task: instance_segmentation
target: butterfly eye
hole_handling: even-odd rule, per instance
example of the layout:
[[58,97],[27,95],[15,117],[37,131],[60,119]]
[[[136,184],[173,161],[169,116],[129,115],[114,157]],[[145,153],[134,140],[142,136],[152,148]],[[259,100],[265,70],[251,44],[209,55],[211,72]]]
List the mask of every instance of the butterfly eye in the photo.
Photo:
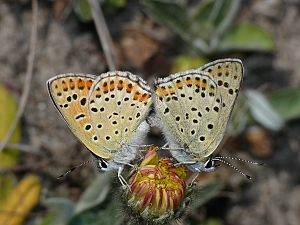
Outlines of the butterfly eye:
[[98,163],[98,166],[99,170],[103,172],[107,171],[108,166],[108,162],[102,159],[100,159]]
[[205,168],[208,169],[214,167],[214,162],[210,157],[205,163]]

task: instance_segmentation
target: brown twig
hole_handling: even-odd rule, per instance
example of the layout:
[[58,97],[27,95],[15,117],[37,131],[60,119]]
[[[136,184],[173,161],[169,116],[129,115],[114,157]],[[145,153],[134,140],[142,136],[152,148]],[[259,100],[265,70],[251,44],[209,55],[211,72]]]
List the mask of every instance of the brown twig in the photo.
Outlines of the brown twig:
[[88,1],[90,5],[92,15],[101,44],[105,54],[109,69],[109,70],[113,71],[117,69],[116,62],[116,58],[114,50],[113,42],[110,36],[110,34],[107,26],[101,9],[97,0],[88,0]]
[[29,94],[31,84],[31,80],[33,71],[33,67],[35,55],[35,45],[37,37],[37,10],[38,12],[37,0],[32,0],[32,22],[30,38],[30,44],[29,51],[28,64],[26,74],[24,87],[23,92],[21,96],[20,103],[19,105],[17,114],[9,129],[4,138],[0,144],[0,154],[8,142],[18,123],[20,119],[24,112],[27,102]]

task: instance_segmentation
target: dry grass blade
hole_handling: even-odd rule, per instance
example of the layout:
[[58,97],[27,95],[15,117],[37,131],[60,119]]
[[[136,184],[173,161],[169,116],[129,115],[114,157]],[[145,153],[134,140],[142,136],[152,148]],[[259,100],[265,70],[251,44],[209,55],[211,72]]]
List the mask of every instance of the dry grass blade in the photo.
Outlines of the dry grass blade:
[[31,84],[31,80],[33,71],[33,67],[35,55],[35,50],[36,46],[35,46],[37,38],[37,13],[38,9],[37,0],[32,0],[32,22],[30,38],[30,43],[29,52],[28,63],[25,80],[23,92],[21,97],[19,106],[17,114],[6,135],[0,144],[0,152],[3,152],[2,151],[8,142],[18,123],[21,117],[22,116],[26,106],[29,94]]
[[97,0],[88,0],[91,9],[92,15],[100,40],[103,49],[105,54],[108,66],[110,71],[114,71],[117,69],[116,62],[116,57],[114,51],[113,42],[110,36],[109,31],[106,25],[104,17],[101,9]]

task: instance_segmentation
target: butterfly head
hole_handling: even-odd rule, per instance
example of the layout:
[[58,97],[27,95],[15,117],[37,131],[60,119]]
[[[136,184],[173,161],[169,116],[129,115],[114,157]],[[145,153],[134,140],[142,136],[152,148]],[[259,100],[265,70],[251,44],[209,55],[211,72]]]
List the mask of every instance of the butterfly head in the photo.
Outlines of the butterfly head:
[[215,159],[214,161],[212,157],[211,157],[207,158],[207,159],[204,164],[204,167],[206,172],[210,172],[215,171],[218,167],[219,169],[220,164],[215,164]]
[[219,164],[215,164],[215,162],[214,158],[210,157],[209,157],[204,160],[204,161],[202,160],[192,164],[187,165],[188,169],[195,172],[212,172],[216,170],[220,166]]
[[102,172],[104,172],[108,171],[108,168],[109,166],[107,161],[101,158],[98,159],[98,164],[97,168]]

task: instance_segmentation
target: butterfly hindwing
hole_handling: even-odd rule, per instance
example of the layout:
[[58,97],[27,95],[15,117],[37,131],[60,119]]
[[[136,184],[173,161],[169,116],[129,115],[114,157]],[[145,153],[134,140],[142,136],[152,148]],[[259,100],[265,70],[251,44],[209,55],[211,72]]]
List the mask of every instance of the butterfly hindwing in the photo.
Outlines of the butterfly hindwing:
[[97,131],[94,138],[96,143],[101,143],[101,145],[108,149],[115,150],[121,149],[123,144],[129,144],[137,142],[139,144],[145,136],[149,129],[147,124],[145,125],[143,130],[137,131],[138,127],[143,123],[149,111],[152,102],[150,88],[142,79],[128,72],[114,71],[116,72],[109,72],[98,77],[91,89],[91,92],[89,98],[89,110],[92,123],[95,125]]
[[199,70],[208,72],[214,79],[218,85],[218,91],[222,97],[222,108],[220,112],[218,120],[219,120],[220,126],[218,126],[218,130],[219,134],[209,147],[207,156],[211,154],[217,147],[221,141],[224,136],[230,117],[242,83],[244,74],[242,61],[238,59],[221,59],[210,63],[203,66]]
[[217,134],[216,126],[214,123],[214,118],[218,117],[220,106],[221,108],[221,98],[217,91],[217,85],[210,75],[202,71],[190,70],[183,73],[178,73],[167,78],[156,81],[156,92],[157,96],[156,105],[157,112],[162,120],[162,130],[169,141],[175,141],[182,147],[186,146],[186,151],[194,154],[201,155],[204,150],[208,148],[210,144],[215,138]]

